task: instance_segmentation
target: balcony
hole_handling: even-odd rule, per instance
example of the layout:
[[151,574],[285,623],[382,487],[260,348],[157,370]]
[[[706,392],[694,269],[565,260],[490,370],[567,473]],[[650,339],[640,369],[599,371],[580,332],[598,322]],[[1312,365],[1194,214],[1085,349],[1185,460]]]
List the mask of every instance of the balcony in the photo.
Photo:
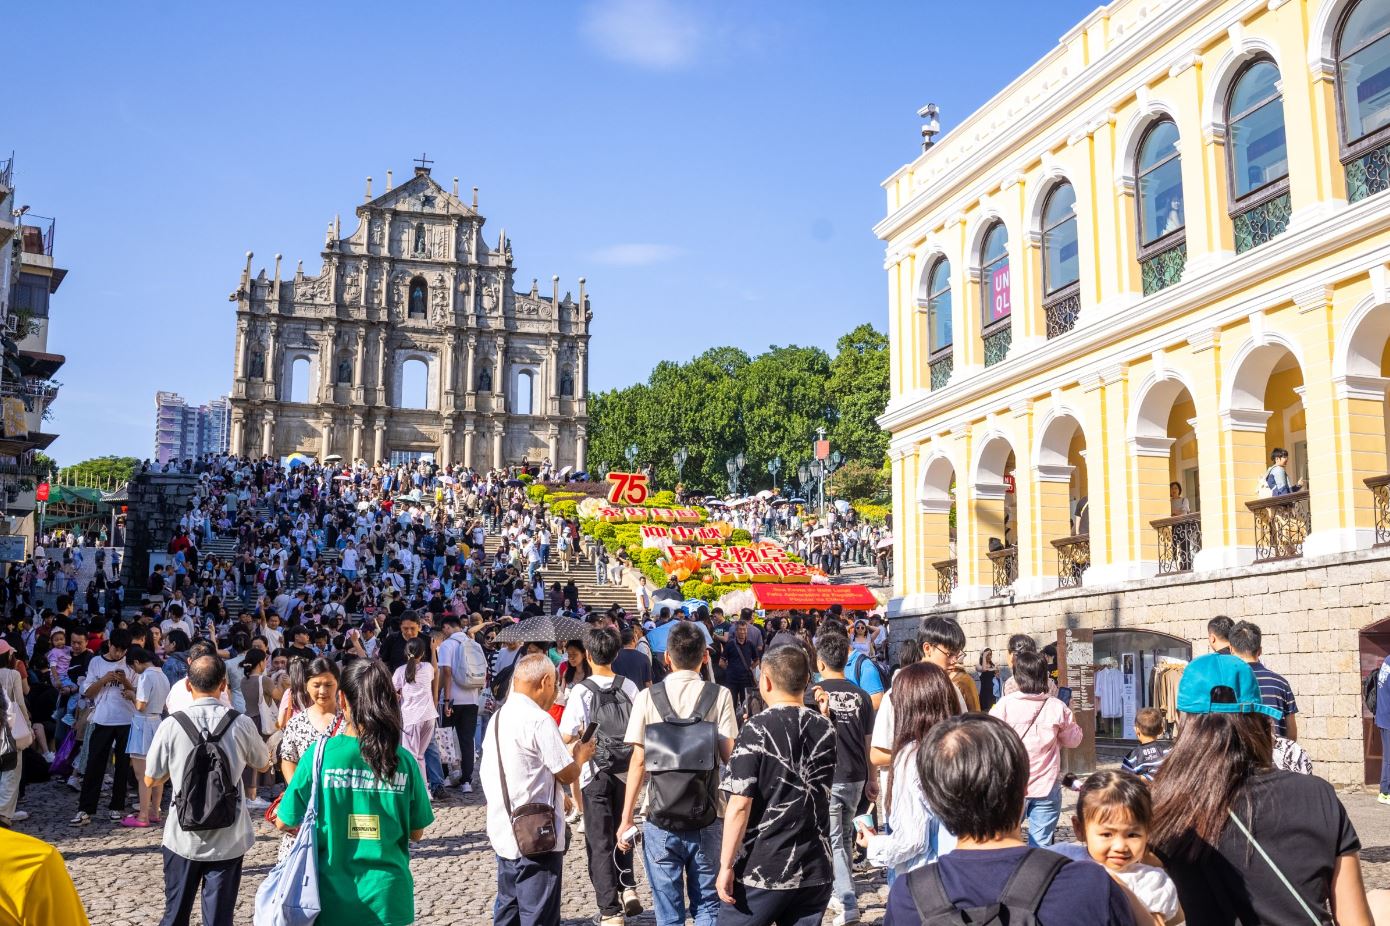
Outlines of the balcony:
[[1311,529],[1311,513],[1308,490],[1304,489],[1290,494],[1253,500],[1245,503],[1254,518],[1256,563],[1294,559],[1302,556],[1304,542]]
[[937,574],[937,604],[949,604],[953,593],[958,583],[958,574],[957,563],[956,559],[952,559],[931,563]]
[[1080,534],[1050,541],[1057,552],[1057,566],[1058,588],[1081,588],[1084,573],[1090,564],[1089,534]]
[[1158,571],[1160,575],[1192,571],[1195,554],[1201,550],[1202,541],[1200,513],[1194,513],[1151,521],[1151,527],[1158,533]]
[[1075,326],[1081,311],[1079,284],[1072,284],[1047,299],[1044,303],[1044,308],[1046,327],[1046,336],[1049,340],[1070,332]]
[[943,388],[947,385],[953,372],[953,354],[949,347],[942,351],[940,356],[935,357],[929,361],[930,387],[933,391]]
[[1011,546],[996,550],[992,550],[987,555],[993,566],[992,596],[1000,597],[1011,593],[1013,585],[1018,577],[1018,550],[1016,546]]
[[1390,142],[1352,158],[1344,162],[1348,202],[1354,203],[1390,188]]
[[26,213],[21,226],[22,246],[25,254],[53,257],[53,250],[55,219]]
[[1364,483],[1372,493],[1374,505],[1375,525],[1374,546],[1378,547],[1390,545],[1390,474],[1365,479]]

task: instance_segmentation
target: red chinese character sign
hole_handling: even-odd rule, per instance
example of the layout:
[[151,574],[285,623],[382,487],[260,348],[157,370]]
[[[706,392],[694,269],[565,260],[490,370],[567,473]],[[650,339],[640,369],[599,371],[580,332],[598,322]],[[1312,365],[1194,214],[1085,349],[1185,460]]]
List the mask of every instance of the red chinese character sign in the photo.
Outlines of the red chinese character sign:
[[609,473],[606,478],[611,484],[607,498],[610,503],[620,505],[643,505],[649,496],[648,481],[647,475],[642,473]]
[[49,500],[50,494],[50,485],[48,482],[38,483],[35,492],[35,497],[37,501],[45,502]]

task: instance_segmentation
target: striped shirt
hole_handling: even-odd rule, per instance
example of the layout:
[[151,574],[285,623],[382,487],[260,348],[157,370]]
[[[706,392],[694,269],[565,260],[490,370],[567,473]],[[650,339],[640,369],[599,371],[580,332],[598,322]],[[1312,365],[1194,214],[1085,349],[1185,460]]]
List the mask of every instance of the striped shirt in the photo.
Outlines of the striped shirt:
[[1276,721],[1276,732],[1281,736],[1287,735],[1287,716],[1298,713],[1298,709],[1293,691],[1285,677],[1267,668],[1260,662],[1249,663],[1259,683],[1262,702],[1267,706],[1273,707],[1282,712],[1281,718]]
[[1123,769],[1151,781],[1172,749],[1174,744],[1169,740],[1161,739],[1141,744],[1124,759],[1122,765]]

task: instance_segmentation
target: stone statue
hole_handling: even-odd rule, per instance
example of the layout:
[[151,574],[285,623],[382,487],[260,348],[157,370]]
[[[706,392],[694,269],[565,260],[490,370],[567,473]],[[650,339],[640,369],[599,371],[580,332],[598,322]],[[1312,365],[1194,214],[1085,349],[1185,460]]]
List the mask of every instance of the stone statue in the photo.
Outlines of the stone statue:
[[573,376],[570,370],[567,368],[562,371],[560,382],[560,395],[567,397],[572,397],[574,390],[574,383]]
[[338,364],[336,381],[340,384],[351,384],[352,380],[352,366],[350,361],[346,358],[341,358]]
[[417,223],[415,230],[414,245],[414,253],[423,255],[426,251],[426,235],[424,223]]
[[412,283],[410,290],[409,305],[409,315],[414,316],[425,316],[427,311],[425,303],[425,287],[423,283]]
[[437,273],[434,283],[434,289],[432,298],[433,318],[434,324],[439,327],[446,327],[450,320],[450,293],[447,281],[442,273]]
[[252,378],[263,379],[265,374],[265,356],[263,350],[257,348],[251,352],[249,364],[248,375]]
[[495,286],[489,285],[484,288],[482,296],[482,302],[485,312],[491,314],[497,307],[497,294]]
[[483,365],[479,369],[477,389],[478,392],[490,392],[492,389],[492,378],[489,366]]

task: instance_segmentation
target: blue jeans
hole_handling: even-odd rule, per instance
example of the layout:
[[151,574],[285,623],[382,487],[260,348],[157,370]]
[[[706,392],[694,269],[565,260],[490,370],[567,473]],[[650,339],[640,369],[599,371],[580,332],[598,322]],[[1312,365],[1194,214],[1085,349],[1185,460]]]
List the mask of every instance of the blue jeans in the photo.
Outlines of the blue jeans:
[[845,911],[857,911],[857,897],[853,883],[852,860],[854,844],[853,821],[865,782],[832,783],[829,817],[834,882],[833,887],[833,896],[842,902]]
[[650,822],[643,823],[644,863],[652,890],[657,926],[683,926],[686,920],[687,894],[695,926],[715,926],[721,905],[716,889],[721,843],[722,820],[700,830],[678,832],[665,830]]
[[427,781],[428,787],[432,790],[442,787],[445,779],[439,750],[432,738],[424,755]]
[[1380,728],[1378,731],[1380,735],[1382,750],[1381,773],[1379,794],[1390,794],[1390,729]]
[[1060,784],[1056,784],[1049,795],[1043,798],[1028,798],[1025,802],[1025,819],[1028,824],[1028,846],[1033,847],[1047,847],[1053,844],[1055,830],[1060,816],[1061,804]]

